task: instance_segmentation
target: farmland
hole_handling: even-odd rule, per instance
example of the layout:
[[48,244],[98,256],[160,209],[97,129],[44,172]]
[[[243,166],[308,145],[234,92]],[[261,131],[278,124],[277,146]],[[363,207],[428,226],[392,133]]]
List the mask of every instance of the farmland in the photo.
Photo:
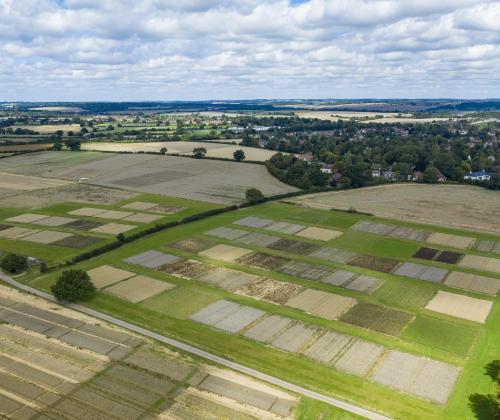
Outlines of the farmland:
[[[481,371],[499,344],[495,326],[498,321],[498,299],[487,289],[483,292],[468,289],[468,283],[447,283],[450,273],[464,273],[499,281],[479,268],[467,268],[460,265],[464,254],[494,258],[496,254],[475,250],[478,241],[499,239],[493,235],[440,228],[342,212],[319,210],[276,203],[262,205],[220,215],[158,233],[78,265],[94,274],[101,289],[87,304],[92,307],[191,343],[249,366],[394,417],[417,418],[460,418],[464,412],[468,413],[467,396],[473,392],[490,390],[490,384]],[[427,244],[428,235],[414,235],[420,231],[472,238],[466,249],[432,243],[437,252],[431,260],[415,258],[416,252]],[[38,278],[27,279],[30,285],[47,290],[57,276],[57,272]],[[381,233],[357,231],[360,221],[378,224]],[[461,254],[458,260],[443,263],[436,256],[445,251]],[[394,225],[405,229],[390,237],[380,225]],[[409,376],[395,377],[395,369],[405,367]],[[158,282],[144,295],[144,282]],[[140,211],[141,204],[117,211]],[[407,264],[425,267],[412,272]],[[309,232],[322,232],[317,238]],[[444,279],[435,274],[445,272]]]

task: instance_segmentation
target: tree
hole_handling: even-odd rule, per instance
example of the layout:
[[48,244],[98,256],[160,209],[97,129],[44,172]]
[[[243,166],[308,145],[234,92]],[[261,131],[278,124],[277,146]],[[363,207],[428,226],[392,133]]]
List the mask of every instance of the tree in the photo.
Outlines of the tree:
[[67,301],[72,302],[88,298],[96,291],[95,287],[92,283],[89,276],[85,271],[78,269],[74,270],[69,270],[63,271],[56,283],[50,288],[55,297],[60,301]]
[[60,151],[62,149],[63,145],[60,141],[56,141],[53,145],[53,150],[56,151]]
[[14,274],[19,274],[28,268],[27,258],[24,256],[12,253],[8,253],[1,258],[0,267],[9,273]]
[[80,140],[76,139],[68,139],[65,143],[68,148],[73,151],[75,151],[80,150],[81,146],[81,144]]
[[207,151],[205,148],[201,147],[197,148],[194,148],[193,151],[193,156],[198,159],[203,159],[205,156],[207,152]]
[[264,196],[261,191],[255,188],[251,188],[246,190],[246,201],[252,204],[256,204],[263,201],[265,197]]
[[469,396],[469,405],[478,420],[500,420],[500,360],[494,360],[485,366],[485,374],[491,378],[495,385],[495,390],[493,394],[488,394],[486,395],[475,393]]
[[162,147],[160,150],[160,154],[163,155],[165,155],[167,152],[168,151],[166,147]]
[[428,166],[423,173],[423,181],[426,183],[436,183],[438,182],[439,172],[437,168],[433,166]]
[[244,151],[240,149],[234,151],[233,156],[234,160],[239,161],[237,162],[243,161],[246,157]]

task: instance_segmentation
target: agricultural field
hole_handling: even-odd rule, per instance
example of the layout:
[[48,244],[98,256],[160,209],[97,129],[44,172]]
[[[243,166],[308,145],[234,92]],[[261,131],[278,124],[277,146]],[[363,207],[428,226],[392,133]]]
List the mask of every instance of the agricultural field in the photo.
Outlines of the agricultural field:
[[348,120],[352,119],[361,120],[361,122],[370,123],[424,123],[445,121],[450,119],[437,117],[431,118],[421,118],[413,117],[412,114],[402,114],[387,112],[339,111],[331,110],[327,111],[323,110],[308,110],[306,111],[294,111],[293,113],[300,118],[315,118],[328,121]]
[[[77,265],[88,272],[99,290],[85,305],[144,326],[283,379],[359,405],[394,418],[454,419],[472,417],[466,401],[471,392],[491,392],[491,383],[483,373],[483,367],[494,358],[500,343],[497,329],[500,313],[497,293],[500,282],[499,276],[467,261],[466,256],[487,258],[489,262],[500,261],[499,254],[478,249],[480,241],[500,242],[500,236],[374,217],[345,212],[316,209],[282,203],[269,203],[222,214],[159,232]],[[32,286],[47,291],[58,276],[58,271],[26,281]],[[146,212],[140,203],[113,211]]]
[[498,221],[498,208],[500,208],[500,195],[496,192],[474,187],[475,186],[408,184],[396,184],[328,193],[323,193],[301,196],[288,201],[309,207],[321,209],[338,209],[347,210],[351,208],[364,212],[368,212],[380,217],[389,218],[420,223],[426,223],[454,228],[477,230],[487,233],[500,234],[500,225]]

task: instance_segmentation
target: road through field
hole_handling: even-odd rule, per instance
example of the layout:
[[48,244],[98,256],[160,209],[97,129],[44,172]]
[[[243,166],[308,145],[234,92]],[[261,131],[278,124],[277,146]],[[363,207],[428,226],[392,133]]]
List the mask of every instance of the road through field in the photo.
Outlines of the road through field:
[[[379,420],[389,420],[390,418],[371,411],[342,401],[313,391],[239,364],[192,346],[129,323],[100,312],[78,304],[66,303],[67,307],[113,324],[158,341],[181,350],[253,377],[295,393],[329,404],[350,412],[370,419]],[[42,298],[58,303],[53,296],[47,293],[18,282],[0,271],[0,280],[14,287]]]

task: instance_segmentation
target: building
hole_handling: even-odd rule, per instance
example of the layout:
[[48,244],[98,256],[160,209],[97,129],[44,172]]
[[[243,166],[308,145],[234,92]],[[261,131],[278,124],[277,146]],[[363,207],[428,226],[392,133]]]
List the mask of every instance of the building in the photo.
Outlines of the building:
[[491,177],[491,173],[487,172],[483,170],[484,171],[476,172],[470,172],[464,176],[465,181],[466,180],[477,181],[489,181]]

